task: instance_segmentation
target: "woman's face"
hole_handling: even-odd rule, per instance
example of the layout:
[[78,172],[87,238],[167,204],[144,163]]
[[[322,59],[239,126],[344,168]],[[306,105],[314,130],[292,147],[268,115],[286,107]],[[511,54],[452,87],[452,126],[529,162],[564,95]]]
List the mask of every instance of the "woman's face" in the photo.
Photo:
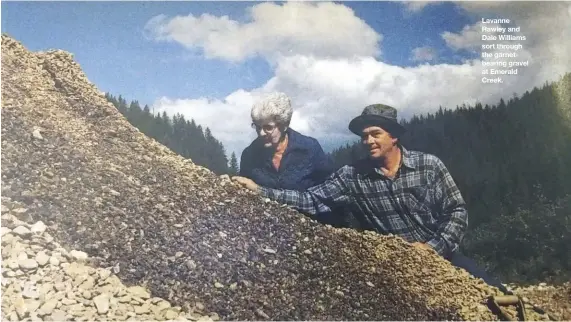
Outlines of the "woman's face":
[[285,129],[282,130],[275,122],[271,121],[258,121],[252,123],[252,126],[255,130],[259,138],[262,142],[265,148],[276,147],[278,144],[283,132]]

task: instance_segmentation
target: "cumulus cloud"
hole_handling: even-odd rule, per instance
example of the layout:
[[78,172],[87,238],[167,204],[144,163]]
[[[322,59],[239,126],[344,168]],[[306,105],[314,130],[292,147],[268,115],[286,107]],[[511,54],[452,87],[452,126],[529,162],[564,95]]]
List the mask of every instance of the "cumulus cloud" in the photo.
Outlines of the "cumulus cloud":
[[412,58],[410,58],[414,61],[431,61],[437,58],[437,53],[435,49],[431,47],[427,46],[423,46],[425,47],[418,47],[412,50]]
[[[514,90],[519,90],[550,80],[556,79],[570,70],[571,60],[568,53],[571,52],[571,41],[569,41],[569,30],[571,30],[571,5],[567,2],[489,2],[459,2],[458,5],[469,13],[478,17],[489,18],[507,18],[511,20],[510,26],[522,28],[520,34],[526,37],[526,41],[520,41],[523,47],[519,54],[518,60],[530,60],[530,68],[521,69],[526,77],[519,77],[518,86]],[[460,34],[445,33],[441,36],[452,49],[468,49],[479,52],[481,51],[481,44],[486,43],[481,39],[483,23],[480,21],[475,24],[464,28]],[[485,24],[489,27],[493,27],[497,25]],[[498,49],[491,52],[499,52]]]
[[350,8],[332,3],[320,2],[313,3],[297,2],[289,2],[282,5],[271,3],[255,4],[249,11],[250,22],[242,23],[231,19],[226,16],[216,17],[209,14],[169,17],[161,15],[152,18],[145,26],[146,36],[161,41],[172,41],[180,43],[190,49],[201,49],[207,58],[218,58],[236,62],[258,55],[270,59],[276,56],[286,56],[299,54],[323,57],[374,56],[381,54],[378,45],[383,37],[356,15]]
[[[274,76],[255,93],[265,93],[275,91],[283,91],[291,96],[294,112],[291,127],[306,134],[317,138],[328,148],[335,147],[357,138],[347,130],[348,122],[360,113],[366,105],[381,102],[398,107],[400,118],[408,118],[414,114],[432,111],[440,105],[451,108],[464,102],[472,104],[482,98],[492,97],[498,100],[506,92],[500,87],[485,87],[480,84],[480,66],[474,62],[457,65],[440,64],[431,66],[427,65],[409,68],[394,66],[378,61],[371,57],[336,59],[323,59],[299,55],[291,57],[283,58],[278,61]],[[258,95],[239,90],[223,100],[175,100],[161,99],[154,104],[155,111],[180,112],[202,124],[207,124],[227,148],[229,153],[233,151],[240,155],[241,151],[254,137],[254,133],[250,129],[249,111],[253,102]]]
[[[204,15],[199,17],[157,17],[146,25],[160,39],[174,40],[192,49],[201,48],[208,56],[237,61],[258,54],[272,62],[273,76],[257,89],[239,89],[225,98],[217,100],[200,99],[160,99],[155,104],[155,111],[179,112],[210,128],[215,136],[223,142],[229,153],[234,152],[238,155],[256,134],[250,129],[250,107],[260,94],[275,91],[285,92],[290,96],[295,110],[291,126],[295,129],[319,139],[327,150],[357,138],[347,130],[347,123],[367,105],[380,102],[398,107],[400,118],[407,118],[415,114],[435,111],[439,106],[453,108],[464,103],[471,104],[477,102],[493,104],[515,92],[521,93],[548,80],[554,80],[571,68],[569,56],[571,44],[566,33],[571,27],[569,4],[555,3],[522,3],[518,2],[484,3],[467,2],[458,4],[466,13],[479,17],[511,18],[527,37],[520,58],[532,60],[524,76],[506,77],[504,85],[481,84],[481,59],[470,59],[458,64],[438,64],[409,67],[394,66],[381,61],[374,56],[381,36],[368,26],[349,9],[340,4],[323,3],[311,4],[294,2],[281,5],[266,3],[255,5],[251,10],[252,22],[239,23],[228,18]],[[458,33],[446,32],[441,35],[452,50],[465,50],[478,52],[481,44],[481,22],[465,27]],[[420,45],[413,53],[416,58],[430,58],[431,51]],[[327,29],[333,12],[345,28]]]
[[441,35],[444,40],[449,47],[455,50],[459,50],[464,49],[472,51],[478,51],[481,47],[481,34],[482,36],[481,27],[481,21],[473,25],[465,26],[460,33],[445,32]]

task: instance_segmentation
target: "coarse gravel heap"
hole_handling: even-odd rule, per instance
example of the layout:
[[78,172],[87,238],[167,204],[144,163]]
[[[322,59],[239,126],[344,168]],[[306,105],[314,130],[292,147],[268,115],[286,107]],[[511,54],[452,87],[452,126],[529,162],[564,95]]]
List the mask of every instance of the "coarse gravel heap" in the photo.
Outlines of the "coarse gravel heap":
[[[47,226],[47,233],[62,245],[53,251],[62,254],[61,248],[85,252],[89,257],[83,261],[94,269],[106,269],[126,287],[142,286],[150,292],[146,301],[156,297],[157,304],[166,299],[170,307],[180,307],[175,313],[193,320],[192,311],[213,319],[236,320],[494,320],[498,319],[482,302],[487,296],[502,294],[431,252],[414,248],[400,238],[331,227],[310,220],[295,211],[259,197],[176,154],[135,129],[87,78],[70,53],[59,50],[32,53],[12,38],[2,35],[2,212],[30,225],[40,221]],[[120,297],[114,290],[93,291],[82,288],[93,297],[76,302],[91,308],[92,318],[107,319],[108,312],[100,316],[93,296],[102,296],[106,299]],[[13,264],[15,278],[30,275]],[[5,246],[23,242],[15,237],[7,245],[2,237],[3,260]],[[121,311],[115,315],[119,319],[133,316]],[[545,315],[530,314],[534,320],[547,319]],[[8,311],[17,309],[15,305],[7,303]],[[12,236],[13,232],[3,231],[3,236]],[[35,288],[43,289],[39,279]],[[3,218],[3,224],[14,218]]]

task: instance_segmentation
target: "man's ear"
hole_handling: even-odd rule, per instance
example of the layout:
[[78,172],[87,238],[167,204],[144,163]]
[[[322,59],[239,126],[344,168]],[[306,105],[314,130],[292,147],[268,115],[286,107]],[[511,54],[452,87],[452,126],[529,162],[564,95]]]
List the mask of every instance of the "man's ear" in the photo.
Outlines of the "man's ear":
[[393,146],[397,145],[397,144],[399,140],[398,138],[394,137],[392,137],[392,140],[391,138]]

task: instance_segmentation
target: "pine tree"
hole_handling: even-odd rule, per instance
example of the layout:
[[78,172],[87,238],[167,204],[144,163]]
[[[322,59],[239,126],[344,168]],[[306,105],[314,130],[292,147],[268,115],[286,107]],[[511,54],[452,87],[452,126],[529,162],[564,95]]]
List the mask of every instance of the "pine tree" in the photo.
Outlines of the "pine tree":
[[237,175],[239,171],[239,167],[238,163],[237,158],[234,152],[232,152],[230,160],[229,169],[229,174],[232,175]]

